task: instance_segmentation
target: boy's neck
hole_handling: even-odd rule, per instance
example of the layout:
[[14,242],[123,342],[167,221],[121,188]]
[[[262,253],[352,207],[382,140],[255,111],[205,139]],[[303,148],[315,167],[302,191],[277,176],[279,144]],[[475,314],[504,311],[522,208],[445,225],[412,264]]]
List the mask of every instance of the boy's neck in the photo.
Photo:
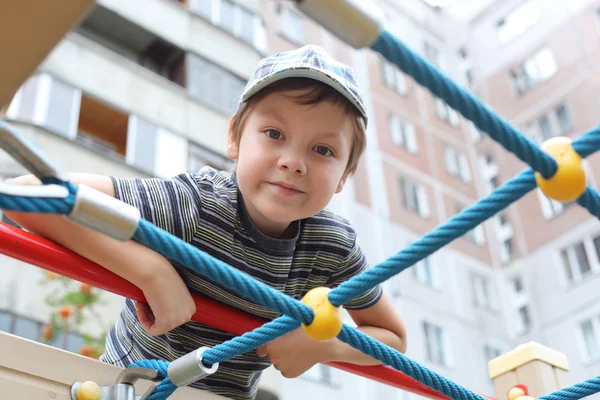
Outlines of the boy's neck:
[[244,206],[249,218],[259,231],[269,237],[277,239],[290,239],[295,235],[293,221],[285,222],[274,222],[267,219],[253,207],[253,205],[243,199]]

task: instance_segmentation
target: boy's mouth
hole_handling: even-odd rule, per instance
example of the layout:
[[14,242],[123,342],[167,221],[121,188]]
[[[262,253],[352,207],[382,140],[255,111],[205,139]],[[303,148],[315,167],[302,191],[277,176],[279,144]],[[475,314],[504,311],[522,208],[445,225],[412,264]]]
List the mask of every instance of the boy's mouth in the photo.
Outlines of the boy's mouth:
[[283,182],[268,182],[268,184],[278,191],[280,193],[284,195],[290,195],[306,193],[294,186],[294,185]]

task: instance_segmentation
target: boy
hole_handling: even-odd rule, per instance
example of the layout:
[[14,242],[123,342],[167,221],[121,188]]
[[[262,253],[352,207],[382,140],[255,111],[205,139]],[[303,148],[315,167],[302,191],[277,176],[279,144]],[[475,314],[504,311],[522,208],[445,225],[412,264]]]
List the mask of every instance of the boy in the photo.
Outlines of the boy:
[[[343,219],[324,209],[335,193],[341,192],[348,176],[356,170],[359,158],[365,147],[367,116],[352,70],[334,60],[317,46],[306,46],[296,50],[277,54],[261,61],[243,93],[239,109],[230,121],[226,154],[235,161],[235,172],[222,172],[206,167],[195,174],[181,174],[171,179],[127,179],[72,173],[71,181],[93,187],[139,208],[143,217],[169,232],[297,300],[312,288],[320,286],[334,287],[366,269],[366,260],[357,243],[355,230]],[[276,313],[167,260],[159,254],[135,242],[118,242],[56,216],[40,218],[32,214],[9,213],[9,217],[28,229],[53,240],[129,280],[143,290],[149,304],[136,303],[128,299],[118,321],[109,334],[103,361],[125,367],[140,359],[160,359],[171,361],[201,346],[214,346],[231,338],[229,334],[189,320],[195,311],[190,292],[198,292],[261,317],[276,318]],[[297,377],[318,362],[341,361],[373,366],[380,363],[336,339],[325,342],[315,342],[298,329],[256,350],[222,363],[216,373],[190,385],[235,399],[251,399],[255,396],[261,371],[272,363],[286,377]],[[349,314],[363,332],[403,352],[407,349],[405,328],[391,301],[378,286],[346,306]],[[14,183],[35,183],[36,179],[29,176],[15,179]]]

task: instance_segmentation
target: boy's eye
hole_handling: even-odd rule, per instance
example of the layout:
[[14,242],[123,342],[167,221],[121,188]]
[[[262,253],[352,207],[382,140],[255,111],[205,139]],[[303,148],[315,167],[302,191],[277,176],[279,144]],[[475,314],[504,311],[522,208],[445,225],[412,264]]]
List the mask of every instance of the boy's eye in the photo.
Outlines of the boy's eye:
[[273,129],[269,129],[265,131],[265,133],[269,138],[278,140],[283,138],[281,132],[278,131]]
[[334,154],[332,152],[328,147],[324,146],[317,146],[316,145],[315,150],[318,154],[325,156],[329,156]]

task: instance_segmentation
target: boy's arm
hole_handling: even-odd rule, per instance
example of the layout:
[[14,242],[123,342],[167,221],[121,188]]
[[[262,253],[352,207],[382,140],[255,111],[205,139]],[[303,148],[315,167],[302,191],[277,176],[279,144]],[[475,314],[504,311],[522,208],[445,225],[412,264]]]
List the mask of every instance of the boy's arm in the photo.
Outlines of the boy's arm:
[[[195,305],[188,290],[180,276],[167,259],[160,254],[134,241],[121,242],[72,222],[59,215],[12,212],[6,211],[6,215],[25,229],[47,238],[98,264],[122,277],[135,285],[143,291],[150,308],[138,302],[138,316],[145,329],[152,335],[162,334],[190,320],[195,310]],[[115,197],[113,185],[110,177],[90,174],[70,174],[71,181],[75,184],[83,184]],[[10,183],[19,184],[40,184],[39,180],[31,174],[13,179]],[[172,293],[179,293],[174,297]]]

